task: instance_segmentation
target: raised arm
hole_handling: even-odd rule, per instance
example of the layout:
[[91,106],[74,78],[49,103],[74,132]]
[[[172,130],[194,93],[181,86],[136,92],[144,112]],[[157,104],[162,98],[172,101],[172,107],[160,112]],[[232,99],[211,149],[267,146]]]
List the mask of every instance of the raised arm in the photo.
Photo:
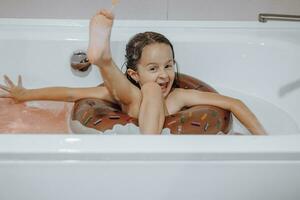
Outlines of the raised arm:
[[202,92],[195,90],[187,90],[179,89],[180,97],[179,101],[182,107],[184,106],[203,105],[211,105],[215,106],[231,111],[236,117],[252,134],[257,135],[264,135],[267,133],[256,117],[246,105],[241,101],[237,99],[225,96],[215,93],[206,92]]
[[0,88],[6,92],[2,94],[1,93],[0,97],[5,98],[11,98],[18,102],[37,100],[45,100],[58,101],[73,102],[79,99],[86,98],[97,98],[112,102],[116,102],[111,96],[106,88],[107,87],[102,86],[86,88],[80,88],[58,87],[49,87],[34,89],[27,89],[22,86],[22,80],[20,75],[16,86],[6,75],[4,78],[6,85],[0,84]]

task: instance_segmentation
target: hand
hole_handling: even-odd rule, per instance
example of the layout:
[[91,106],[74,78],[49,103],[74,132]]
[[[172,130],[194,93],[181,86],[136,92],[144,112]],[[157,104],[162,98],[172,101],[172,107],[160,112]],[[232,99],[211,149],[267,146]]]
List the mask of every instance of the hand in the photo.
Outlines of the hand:
[[22,101],[22,96],[25,94],[26,90],[22,85],[22,79],[20,75],[18,77],[18,82],[16,86],[6,75],[4,75],[5,85],[0,84],[0,88],[6,92],[7,93],[1,94],[0,93],[0,98],[11,98],[15,100],[16,101]]

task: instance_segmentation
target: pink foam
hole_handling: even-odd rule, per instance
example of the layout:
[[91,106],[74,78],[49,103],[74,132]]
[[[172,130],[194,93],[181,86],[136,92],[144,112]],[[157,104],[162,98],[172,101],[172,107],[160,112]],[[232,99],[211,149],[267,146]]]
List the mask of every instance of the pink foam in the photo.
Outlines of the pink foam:
[[13,100],[9,99],[0,99],[0,133],[69,133],[68,121],[70,114],[72,105],[74,105],[70,103],[58,102],[34,102],[33,104],[19,103],[16,104]]

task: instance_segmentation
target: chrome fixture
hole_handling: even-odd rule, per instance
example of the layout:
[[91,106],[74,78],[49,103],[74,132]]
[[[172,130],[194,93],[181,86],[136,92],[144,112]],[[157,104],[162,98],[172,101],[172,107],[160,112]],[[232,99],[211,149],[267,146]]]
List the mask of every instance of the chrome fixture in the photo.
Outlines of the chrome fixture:
[[271,20],[288,21],[300,21],[300,15],[292,15],[278,14],[274,14],[260,13],[258,17],[259,22],[268,22],[266,21]]
[[88,59],[87,56],[86,52],[81,50],[79,50],[75,51],[72,55],[70,61],[71,62],[71,66],[74,70],[78,70],[83,72],[86,71],[87,71],[91,64],[90,64]]

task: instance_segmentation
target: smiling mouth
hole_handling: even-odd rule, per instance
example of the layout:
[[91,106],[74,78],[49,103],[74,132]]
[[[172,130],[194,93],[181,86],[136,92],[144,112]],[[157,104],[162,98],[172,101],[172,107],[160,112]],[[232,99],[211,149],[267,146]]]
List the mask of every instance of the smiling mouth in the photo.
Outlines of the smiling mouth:
[[165,82],[167,83],[159,83],[160,86],[163,92],[165,90],[168,88],[168,83],[170,82]]

